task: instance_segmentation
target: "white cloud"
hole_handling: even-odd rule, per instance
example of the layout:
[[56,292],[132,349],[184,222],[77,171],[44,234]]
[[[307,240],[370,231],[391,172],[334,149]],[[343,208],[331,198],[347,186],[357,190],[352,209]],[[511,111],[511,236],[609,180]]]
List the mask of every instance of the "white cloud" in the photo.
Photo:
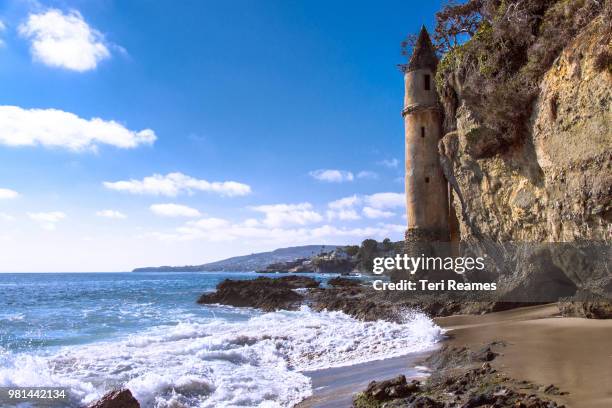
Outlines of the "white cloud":
[[128,217],[124,214],[118,211],[114,210],[102,210],[96,212],[96,216],[105,218],[114,219],[124,219]]
[[5,213],[0,213],[0,221],[7,221],[5,222],[14,221],[15,219],[15,217],[9,214]]
[[27,21],[19,26],[19,35],[31,41],[30,48],[33,59],[48,66],[61,68],[81,72],[95,69],[100,61],[110,58],[111,54],[103,35],[95,29],[89,26],[78,11],[72,10],[65,13],[57,9],[51,9],[43,13],[37,14],[29,14]]
[[9,189],[0,188],[0,200],[5,199],[14,199],[18,197],[19,197],[19,193],[13,190]]
[[395,158],[391,158],[393,159],[388,159],[382,160],[376,163],[378,164],[385,167],[390,168],[397,168],[399,164],[399,160]]
[[360,228],[341,228],[329,225],[325,225],[314,227],[285,228],[258,226],[249,226],[244,223],[237,223],[233,224],[223,219],[210,218],[196,221],[192,221],[170,233],[156,232],[149,234],[144,234],[165,241],[187,241],[191,240],[220,241],[234,241],[238,240],[242,243],[266,244],[282,246],[293,245],[347,242],[359,242],[366,238],[375,238],[380,239],[392,236],[401,236],[405,229],[405,225],[387,224],[378,224],[377,226]]
[[400,193],[384,192],[386,193],[378,193],[366,196],[364,200],[367,205],[376,209],[383,209],[396,208],[405,206],[405,195]]
[[328,203],[329,210],[327,213],[328,219],[352,220],[360,218],[355,208],[363,205],[361,212],[368,218],[387,218],[396,215],[392,212],[384,210],[405,207],[405,194],[389,192],[383,192],[370,195],[360,196],[356,195],[350,196],[334,201]]
[[376,172],[368,171],[361,171],[357,174],[357,178],[362,179],[376,179],[378,178],[378,174]]
[[147,129],[136,131],[131,130],[112,120],[108,121],[99,118],[83,119],[72,113],[54,109],[25,109],[15,106],[0,106],[0,144],[11,146],[34,146],[39,145],[47,147],[64,148],[74,151],[91,150],[95,151],[98,145],[105,144],[121,148],[133,148],[143,144],[151,144],[157,139],[153,130]]
[[391,217],[395,215],[393,212],[386,211],[366,206],[362,210],[363,214],[368,218],[372,219],[383,218],[387,218]]
[[155,214],[160,216],[171,217],[198,217],[202,215],[197,209],[193,208],[183,205],[171,203],[167,203],[165,204],[154,204],[150,206],[150,210]]
[[222,196],[243,196],[251,193],[251,186],[233,181],[217,182],[211,182],[191,177],[178,172],[165,175],[156,174],[146,177],[142,180],[131,179],[127,181],[105,182],[102,184],[108,189],[136,194],[160,195],[174,197],[181,193],[192,193],[197,190],[216,193]]
[[66,218],[66,214],[62,212],[56,211],[51,212],[28,213],[29,218],[34,221],[40,224],[42,228],[50,231],[55,229],[58,222]]
[[302,203],[298,204],[286,204],[264,205],[252,207],[250,209],[266,214],[262,224],[271,227],[279,227],[289,225],[305,225],[310,223],[314,223],[322,221],[323,217],[312,209],[312,205],[309,203]]
[[230,222],[224,219],[211,217],[212,218],[203,218],[196,221],[191,221],[187,223],[187,226],[203,230],[212,230],[229,227]]
[[354,181],[354,176],[352,172],[340,170],[332,169],[322,169],[309,172],[309,175],[317,180],[321,181],[330,182],[341,183],[339,182]]
[[261,225],[259,221],[258,220],[253,218],[249,218],[243,222],[243,225],[247,227],[256,227]]
[[[2,20],[0,20],[0,33],[4,32],[6,30],[6,26]],[[1,37],[0,40],[0,48],[4,46],[5,44]]]
[[361,202],[361,198],[360,198],[356,195],[352,195],[354,196],[345,197],[341,199],[328,203],[328,207],[331,209],[336,209],[334,210],[349,208],[353,207]]
[[336,219],[343,221],[348,221],[357,220],[361,218],[357,212],[353,209],[342,209],[338,210],[328,210],[326,214],[329,221]]
[[362,199],[356,195],[352,195],[354,196],[345,197],[341,199],[327,203],[329,209],[326,214],[329,221],[330,220],[337,219],[346,221],[357,220],[361,218],[357,212],[357,211],[353,208],[361,203]]

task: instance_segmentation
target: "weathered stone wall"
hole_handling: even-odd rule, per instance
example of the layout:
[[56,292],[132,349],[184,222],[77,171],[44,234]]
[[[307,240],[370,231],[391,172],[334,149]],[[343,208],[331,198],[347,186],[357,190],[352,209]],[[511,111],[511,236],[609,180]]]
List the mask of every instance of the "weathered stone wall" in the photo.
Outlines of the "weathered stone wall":
[[[405,156],[406,176],[405,183],[408,229],[421,229],[433,231],[444,231],[445,240],[448,233],[448,187],[438,157],[438,143],[442,135],[442,113],[433,81],[434,73],[428,69],[420,69],[405,73],[405,108],[404,112],[405,128]],[[425,86],[425,75],[429,75],[430,81],[429,90]]]
[[484,239],[500,242],[514,241],[545,242],[584,240],[612,240],[612,133],[610,127],[612,120],[612,75],[607,71],[596,72],[595,67],[596,50],[601,48],[599,42],[610,39],[601,35],[605,22],[600,19],[590,24],[565,50],[544,78],[532,118],[530,136],[514,145],[496,152],[496,135],[460,102],[456,114],[457,131],[447,134],[440,143],[441,163],[453,189],[453,202],[460,221],[461,240]]
[[[456,130],[446,134],[439,144],[440,163],[452,189],[452,204],[458,215],[461,241],[473,244],[472,251],[482,253],[498,243],[517,242],[539,243],[600,241],[612,243],[612,103],[612,76],[609,70],[597,70],[595,62],[602,49],[609,49],[612,45],[606,20],[599,18],[592,22],[568,45],[543,78],[529,125],[530,134],[510,145],[500,142],[498,133],[492,131],[461,100],[461,84],[451,93],[456,100],[452,113],[456,121]],[[532,246],[512,254],[512,260],[505,254],[500,255],[498,265],[513,265],[501,283],[507,293],[524,294],[526,300],[533,288],[550,287],[561,280],[566,279],[558,289],[564,290],[572,285],[594,291],[605,290],[612,292],[611,275],[606,264],[588,276],[578,276],[576,259],[580,259],[579,250],[565,247]],[[554,275],[541,275],[543,264],[555,266]]]

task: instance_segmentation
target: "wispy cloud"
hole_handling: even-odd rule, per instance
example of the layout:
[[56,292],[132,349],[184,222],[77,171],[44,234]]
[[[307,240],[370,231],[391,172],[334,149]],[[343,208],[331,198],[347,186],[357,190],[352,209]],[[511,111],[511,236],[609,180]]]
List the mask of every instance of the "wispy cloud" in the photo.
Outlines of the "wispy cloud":
[[103,210],[95,212],[96,216],[105,218],[114,219],[124,219],[128,217],[120,211],[107,209],[108,210]]
[[337,219],[343,221],[350,221],[362,219],[355,209],[339,209],[337,210],[327,210],[326,214],[329,221],[333,221],[331,220]]
[[395,214],[392,212],[365,206],[362,210],[363,214],[368,218],[372,219],[385,218],[393,217]]
[[376,162],[380,165],[389,168],[397,168],[399,164],[399,160],[396,158],[392,158],[390,159],[386,159]]
[[368,206],[377,209],[391,209],[405,206],[405,195],[401,193],[389,192],[382,192],[369,195],[354,195],[342,198],[328,203],[328,208],[336,210],[353,208],[362,205]]
[[350,181],[354,181],[354,176],[352,172],[348,171],[333,169],[320,169],[309,172],[309,175],[315,179],[320,181],[338,183]]
[[[0,18],[0,34],[4,32],[6,30],[6,26],[4,22]],[[0,48],[2,48],[5,44],[4,40],[1,37],[0,39]]]
[[346,228],[327,225],[291,228],[270,227],[260,223],[256,225],[248,225],[247,222],[241,223],[233,223],[225,219],[213,218],[207,218],[195,221],[191,221],[171,232],[157,232],[144,235],[167,241],[185,241],[190,240],[219,241],[235,241],[259,243],[264,242],[273,245],[290,245],[319,243],[358,242],[366,238],[376,238],[380,239],[402,233],[405,229],[405,225],[391,224],[380,224],[371,227],[355,228]]
[[378,178],[378,174],[376,172],[368,171],[361,171],[357,174],[357,178],[362,179],[376,179]]
[[40,145],[45,147],[62,148],[74,151],[95,150],[98,145],[104,144],[122,148],[134,148],[143,144],[152,144],[156,139],[155,133],[150,129],[135,131],[129,129],[113,120],[108,121],[99,118],[83,119],[72,113],[54,109],[25,109],[15,106],[0,106],[0,144],[17,147],[22,146],[33,146]]
[[19,193],[15,191],[10,189],[0,188],[0,200],[13,199],[19,197]]
[[303,225],[320,222],[324,219],[320,214],[313,210],[312,204],[308,203],[300,203],[298,204],[283,204],[265,205],[250,207],[252,210],[263,213],[265,217],[262,222],[265,225],[271,227],[281,227],[289,225]]
[[361,198],[356,195],[352,195],[352,196],[342,198],[328,203],[328,207],[332,209],[343,209],[350,208],[360,203],[361,202]]
[[214,193],[224,196],[243,196],[251,193],[251,188],[249,185],[233,181],[215,182],[211,182],[201,179],[197,179],[179,172],[176,172],[165,175],[155,174],[140,180],[131,179],[126,181],[106,182],[102,182],[107,189],[135,194],[161,195],[172,197],[176,196],[182,193],[192,193],[195,191],[202,191]]
[[197,217],[201,216],[200,211],[194,208],[179,204],[169,203],[163,204],[154,204],[150,206],[150,210],[155,214],[160,216],[169,217]]
[[362,196],[354,195],[342,198],[328,203],[328,207],[327,216],[329,220],[337,219],[342,220],[356,220],[361,218],[358,211],[361,207],[360,213],[367,218],[371,219],[388,218],[397,215],[389,209],[401,208],[405,206],[404,194],[391,192],[384,192],[370,195],[364,195]]
[[66,214],[62,212],[56,211],[50,212],[28,213],[29,218],[34,221],[38,223],[44,229],[51,231],[56,229],[56,224],[62,220],[66,218]]
[[29,14],[27,21],[20,25],[18,29],[20,35],[30,41],[30,49],[33,59],[48,66],[61,68],[74,71],[81,72],[95,69],[101,61],[110,58],[111,54],[108,44],[101,33],[89,25],[78,11],[72,10],[65,13],[57,9],[50,9],[42,13],[36,14]]
[[405,195],[400,193],[385,192],[383,193],[378,193],[366,196],[364,200],[366,204],[376,209],[385,209],[396,208],[405,206]]
[[0,221],[4,221],[8,222],[16,220],[15,219],[15,217],[9,214],[5,213],[0,213]]

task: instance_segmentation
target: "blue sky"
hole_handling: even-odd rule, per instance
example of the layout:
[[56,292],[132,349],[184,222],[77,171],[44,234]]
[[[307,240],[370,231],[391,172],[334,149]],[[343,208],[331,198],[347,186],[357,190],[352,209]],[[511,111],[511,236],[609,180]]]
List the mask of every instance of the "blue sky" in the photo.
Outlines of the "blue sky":
[[225,257],[292,245],[357,243],[367,237],[401,239],[406,221],[402,201],[403,125],[401,115],[404,82],[396,64],[403,62],[399,45],[405,35],[431,23],[439,1],[180,1],[37,1],[0,0],[0,223],[0,271],[118,271],[146,265],[201,263]]

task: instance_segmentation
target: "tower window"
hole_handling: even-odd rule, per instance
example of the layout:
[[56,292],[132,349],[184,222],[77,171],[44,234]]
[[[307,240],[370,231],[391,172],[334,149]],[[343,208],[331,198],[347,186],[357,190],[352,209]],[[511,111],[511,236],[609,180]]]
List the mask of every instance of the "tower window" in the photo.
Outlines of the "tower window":
[[424,138],[425,138],[425,127],[421,127],[421,137]]
[[425,183],[429,183],[429,179],[430,181],[429,177],[425,177]]
[[428,91],[431,89],[431,78],[429,74],[425,74],[424,77],[424,88],[427,92]]

